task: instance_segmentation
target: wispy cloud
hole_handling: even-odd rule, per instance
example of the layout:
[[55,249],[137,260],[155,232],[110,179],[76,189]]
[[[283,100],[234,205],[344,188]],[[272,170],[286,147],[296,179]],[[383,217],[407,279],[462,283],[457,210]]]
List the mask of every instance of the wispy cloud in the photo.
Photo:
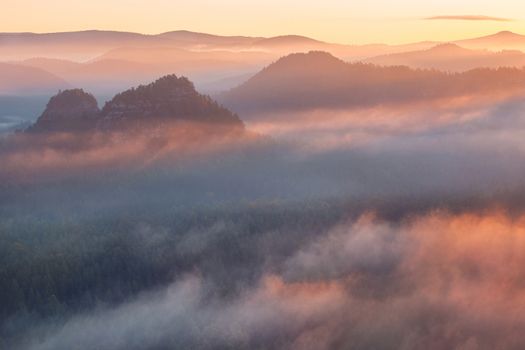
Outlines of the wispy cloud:
[[509,18],[496,17],[479,15],[442,15],[438,16],[435,16],[423,18],[426,20],[453,20],[474,21],[489,21],[508,22],[513,20]]

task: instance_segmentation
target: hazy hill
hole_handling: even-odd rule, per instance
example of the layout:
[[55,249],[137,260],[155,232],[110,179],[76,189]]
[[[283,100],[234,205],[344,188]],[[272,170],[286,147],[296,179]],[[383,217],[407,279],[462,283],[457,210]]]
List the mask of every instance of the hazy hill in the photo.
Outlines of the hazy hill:
[[[274,56],[264,52],[251,51],[237,52],[216,50],[210,52],[192,51],[171,46],[159,47],[124,47],[110,50],[106,53],[86,62],[80,63],[69,60],[46,58],[33,58],[14,63],[46,70],[65,79],[73,85],[87,88],[98,95],[113,94],[129,86],[142,84],[155,78],[176,71],[191,78],[204,91],[218,91],[235,86],[242,81],[234,78],[248,74],[253,74],[272,61]],[[217,80],[224,83],[217,84]]]
[[75,60],[86,60],[113,48],[122,46],[133,45],[147,46],[151,44],[160,44],[166,41],[161,38],[135,33],[111,31],[88,30],[90,31],[67,32],[57,33],[0,33],[0,60],[18,60],[36,57],[42,57],[68,59]]
[[152,47],[146,50],[140,47],[125,47],[114,49],[94,59],[93,61],[110,60],[120,60],[140,63],[150,65],[154,65],[158,68],[174,70],[185,72],[200,71],[241,70],[250,67],[261,67],[271,62],[274,56],[268,53],[259,51],[247,51],[239,52],[216,50],[207,52],[199,51],[192,51],[171,46],[163,46],[161,47]]
[[[95,30],[91,31],[39,34],[31,33],[0,33],[0,60],[14,62],[44,70],[73,85],[86,88],[98,95],[111,95],[131,85],[137,85],[174,71],[189,77],[203,91],[214,94],[220,89],[230,89],[240,82],[235,77],[252,74],[281,57],[294,52],[325,51],[346,61],[364,60],[383,65],[407,65],[423,68],[435,68],[454,71],[468,70],[474,67],[521,66],[523,58],[519,52],[511,51],[492,53],[484,51],[468,52],[463,49],[447,45],[435,47],[436,43],[427,41],[402,45],[371,44],[367,45],[348,45],[329,43],[302,36],[287,35],[270,38],[239,36],[224,36],[184,31],[175,31],[152,35],[134,33]],[[460,41],[465,48],[473,46],[491,47],[498,45],[511,49],[524,43],[523,36],[508,32],[504,32],[488,37]],[[17,82],[10,81],[12,75],[4,74],[5,84],[16,86]],[[38,85],[26,85],[26,90],[39,91]]]
[[41,69],[32,67],[28,67],[12,64],[0,63],[0,95],[34,95],[55,93],[58,90],[70,87],[69,83],[57,76]]
[[[251,50],[256,42],[264,43],[265,38],[236,36],[223,36],[185,31],[175,31],[152,35],[146,35],[137,33],[91,30],[89,31],[37,34],[38,33],[0,33],[0,60],[21,60],[36,57],[58,58],[79,61],[84,61],[95,58],[111,50],[126,47],[132,47],[144,50],[153,47],[174,47],[189,50],[214,50],[221,49],[241,51],[246,50]],[[266,48],[265,44],[260,47]],[[272,43],[271,39],[268,44]]]
[[72,40],[80,41],[85,44],[112,44],[119,42],[142,40],[146,39],[149,36],[143,34],[128,32],[93,30],[88,30],[84,31],[61,32],[53,33],[32,33],[28,32],[18,33],[0,33],[0,37],[2,45],[13,44],[70,44]]
[[38,68],[59,76],[61,76],[65,73],[75,70],[82,66],[82,63],[77,62],[69,60],[40,57],[36,57],[30,59],[24,60],[20,62],[12,62],[18,64]]
[[469,48],[482,49],[490,49],[495,50],[512,49],[525,50],[525,35],[515,33],[508,31],[502,31],[495,34],[490,35],[477,38],[456,41],[455,43],[461,46]]
[[463,48],[455,44],[450,43],[448,44],[441,44],[426,50],[414,51],[380,56],[364,60],[370,63],[387,66],[406,65],[414,68],[437,69],[447,71],[464,71],[476,68],[485,67],[491,68],[504,67],[520,67],[525,66],[525,54],[520,51],[512,50],[507,50],[496,52],[485,50],[475,50]]
[[173,71],[175,67],[161,67],[151,64],[118,59],[104,59],[82,63],[67,60],[44,58],[34,58],[15,63],[20,66],[32,67],[44,70],[62,78],[74,86],[81,86],[93,92],[97,95],[111,95],[127,87],[143,83]]
[[434,70],[416,70],[402,66],[384,67],[362,63],[347,63],[325,52],[311,52],[306,54],[294,54],[284,57],[267,67],[243,84],[217,97],[223,104],[246,117],[249,113],[279,111],[305,110],[314,108],[328,108],[333,109],[421,101],[445,97],[456,97],[464,95],[521,89],[525,88],[525,71],[520,69],[502,68],[497,70],[485,69],[472,70],[464,73],[450,74]]
[[161,75],[162,69],[137,62],[115,59],[105,59],[83,63],[67,60],[44,58],[35,58],[17,62],[13,62],[13,64],[38,68],[59,76],[73,85],[87,87],[94,83],[102,89],[108,84],[113,85],[117,84],[122,85],[124,82],[124,87],[131,85],[130,82],[140,83]]
[[[358,45],[329,43],[298,35],[286,35],[274,37],[223,36],[203,33],[197,33],[183,30],[151,35],[127,32],[89,30],[88,31],[36,34],[38,33],[0,33],[0,60],[20,60],[36,57],[42,57],[68,59],[85,61],[104,54],[108,51],[124,47],[133,47],[145,50],[149,48],[166,46],[189,50],[209,51],[216,50],[243,51],[261,50],[280,55],[286,54],[296,51],[306,52],[312,50],[322,50],[347,59],[355,59],[416,50],[427,49],[439,43],[428,41],[398,45],[374,44]],[[525,49],[525,36],[510,32],[501,32],[488,36],[455,41],[458,45],[468,48],[483,49]]]
[[200,33],[183,30],[179,30],[177,31],[171,31],[157,35],[158,37],[168,39],[173,43],[178,43],[182,47],[201,46],[240,46],[251,45],[257,41],[263,39],[259,37],[237,36],[223,36],[204,33]]
[[390,53],[427,48],[434,43],[426,42],[416,43],[405,45],[387,45],[383,44],[363,45],[346,45],[329,43],[297,35],[287,35],[268,38],[240,36],[223,36],[185,31],[174,31],[153,35],[146,35],[137,33],[91,30],[88,31],[38,34],[34,33],[0,33],[0,60],[21,60],[36,57],[58,58],[79,61],[84,61],[92,59],[109,51],[125,47],[132,47],[144,50],[154,47],[161,47],[165,46],[188,50],[207,51],[222,50],[239,52],[246,51],[264,51],[279,56],[296,51],[325,50],[342,57],[353,58],[367,57]]
[[306,46],[326,46],[330,45],[324,42],[303,36],[295,35],[286,35],[270,38],[266,38],[258,40],[253,43],[253,46],[258,47],[269,49],[270,48],[280,48],[278,49],[286,48],[290,48]]

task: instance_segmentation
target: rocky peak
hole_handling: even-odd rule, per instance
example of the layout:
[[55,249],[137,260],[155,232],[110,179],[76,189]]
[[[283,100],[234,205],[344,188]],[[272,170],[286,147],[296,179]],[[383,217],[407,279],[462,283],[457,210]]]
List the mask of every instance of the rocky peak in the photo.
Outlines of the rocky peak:
[[219,127],[223,126],[228,129],[245,127],[238,117],[227,109],[221,106],[209,97],[198,93],[191,82],[187,78],[168,75],[150,84],[133,88],[118,94],[100,110],[94,97],[80,89],[68,90],[63,91],[50,99],[45,110],[34,125],[27,129],[28,132],[75,132],[87,130],[106,131],[124,131],[133,129],[139,131],[149,128],[163,129],[170,123],[176,121],[198,122]]
[[223,123],[227,125],[233,125],[242,126],[242,123],[237,116],[219,105],[209,97],[198,93],[191,82],[187,78],[168,75],[157,80],[150,84],[133,88],[118,94],[103,107],[102,118],[99,128],[106,130],[130,126],[150,126],[156,124],[174,121],[185,121],[215,123]]
[[85,92],[81,89],[63,90],[50,99],[43,113],[37,120],[35,124],[27,130],[33,132],[60,131],[68,132],[71,131],[79,131],[91,129],[95,125],[100,113],[97,102],[93,95]]

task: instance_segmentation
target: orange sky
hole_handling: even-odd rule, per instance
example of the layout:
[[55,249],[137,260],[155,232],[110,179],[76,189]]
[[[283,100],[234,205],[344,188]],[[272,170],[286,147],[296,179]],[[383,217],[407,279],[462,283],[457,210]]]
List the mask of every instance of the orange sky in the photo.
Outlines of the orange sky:
[[[424,40],[449,40],[489,34],[502,30],[509,30],[525,34],[525,21],[518,17],[525,12],[525,2],[513,0],[462,0],[460,5],[457,0],[430,0],[426,1],[412,0],[370,0],[364,1],[330,0],[317,1],[279,0],[252,1],[238,0],[213,1],[209,0],[56,0],[1,0],[2,10],[0,14],[0,31],[9,32],[27,31],[44,32],[96,29],[105,29],[155,33],[181,29],[213,33],[234,35],[238,34],[268,36],[284,34],[301,34],[327,41],[346,43],[366,43],[375,42],[400,43]],[[508,21],[468,20],[425,20],[425,17],[479,15],[512,19]]]

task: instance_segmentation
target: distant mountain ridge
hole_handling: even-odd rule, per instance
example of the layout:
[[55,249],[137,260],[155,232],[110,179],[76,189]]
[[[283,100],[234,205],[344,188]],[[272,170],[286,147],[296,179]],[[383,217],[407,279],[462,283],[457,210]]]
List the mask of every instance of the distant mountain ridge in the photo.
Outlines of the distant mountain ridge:
[[481,37],[468,39],[458,40],[453,42],[457,44],[468,48],[481,49],[490,49],[488,48],[497,49],[516,49],[525,50],[525,35],[518,34],[510,31],[502,31],[497,33]]
[[399,53],[374,57],[364,60],[366,62],[386,66],[404,65],[415,68],[431,69],[435,69],[458,72],[470,70],[476,68],[520,67],[525,66],[525,53],[517,50],[505,50],[496,52],[483,49],[468,49],[453,43],[440,44],[429,49]]
[[[104,54],[107,50],[132,46],[138,47],[167,46],[189,49],[226,49],[251,50],[256,49],[265,50],[304,46],[305,50],[333,49],[338,52],[331,52],[340,56],[359,56],[369,50],[370,56],[428,48],[440,43],[431,41],[398,45],[374,44],[358,45],[331,43],[299,35],[286,35],[271,37],[227,36],[181,30],[171,31],[158,34],[145,34],[130,32],[94,30],[48,33],[0,33],[0,46],[3,56],[11,56],[11,60],[17,56],[21,59],[37,57],[42,54],[53,55],[54,51],[64,54],[67,50],[67,45],[73,47],[78,56],[91,57]],[[482,37],[457,40],[451,40],[451,42],[467,48],[502,49],[525,49],[525,36],[507,31],[503,31],[498,33]],[[64,56],[60,58],[72,58]]]
[[193,44],[198,43],[209,44],[211,43],[229,45],[250,45],[265,38],[260,37],[240,36],[224,36],[205,33],[194,32],[185,30],[176,30],[155,35],[162,38],[173,39],[182,42],[186,41],[188,43]]
[[[382,65],[405,65],[417,68],[432,68],[450,71],[463,71],[479,67],[522,66],[523,55],[515,50],[525,50],[525,36],[509,32],[502,32],[479,38],[454,41],[449,44],[428,41],[399,45],[376,44],[348,45],[326,42],[299,35],[285,35],[267,38],[234,35],[226,36],[180,30],[156,34],[147,34],[113,31],[88,30],[75,32],[51,33],[0,33],[0,60],[12,65],[1,67],[0,95],[44,95],[79,85],[99,96],[110,96],[131,86],[135,86],[175,71],[190,78],[201,91],[211,94],[233,88],[243,81],[242,77],[254,74],[272,62],[291,53],[305,53],[311,51],[325,51],[345,61],[364,61]],[[471,53],[471,57],[459,50],[452,50],[448,45],[458,45],[465,50],[485,50]],[[27,67],[38,68],[31,74],[21,73]],[[439,53],[447,46],[450,50],[449,56]],[[490,52],[485,49],[496,49],[501,52]]]
[[39,33],[0,33],[0,44],[1,52],[0,59],[21,60],[45,55],[50,58],[62,58],[76,60],[87,60],[102,55],[110,50],[126,47],[172,47],[190,50],[194,49],[203,50],[230,49],[241,50],[262,50],[273,49],[285,45],[323,45],[327,43],[304,37],[291,35],[267,38],[261,37],[235,36],[224,36],[180,30],[151,35],[128,32],[91,30],[87,31],[37,34]]

